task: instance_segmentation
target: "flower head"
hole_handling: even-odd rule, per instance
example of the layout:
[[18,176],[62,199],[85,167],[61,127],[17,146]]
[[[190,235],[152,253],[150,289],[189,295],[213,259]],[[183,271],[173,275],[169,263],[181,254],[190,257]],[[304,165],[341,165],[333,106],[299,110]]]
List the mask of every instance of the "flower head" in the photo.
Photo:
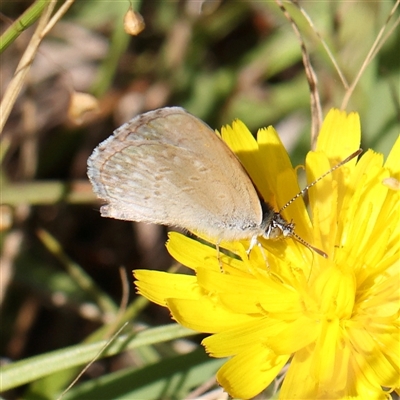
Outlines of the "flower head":
[[[246,251],[249,242],[223,243],[219,244],[240,257],[219,253],[213,248],[176,233],[170,234],[168,249],[172,256],[195,272],[194,276],[142,270],[135,271],[137,291],[152,301],[169,308],[174,319],[188,328],[213,334],[202,341],[207,351],[212,357],[231,357],[217,373],[217,380],[232,397],[251,398],[265,389],[290,361],[280,392],[280,399],[340,398],[379,399],[388,397],[391,389],[400,387],[400,333],[399,329],[400,289],[400,200],[400,191],[391,182],[400,180],[400,140],[397,141],[385,163],[382,156],[369,149],[359,161],[353,160],[326,177],[309,190],[309,214],[301,197],[282,211],[284,219],[295,222],[295,232],[306,241],[327,253],[329,258],[321,257],[290,238],[278,241],[260,239],[263,249],[256,246],[247,258]],[[235,121],[232,126],[222,128],[222,137],[241,160],[263,198],[278,210],[299,191],[296,174],[274,128],[259,130],[256,142],[241,121]],[[310,183],[359,148],[361,136],[358,114],[331,110],[325,119],[315,151],[309,153],[306,160],[306,173]]]

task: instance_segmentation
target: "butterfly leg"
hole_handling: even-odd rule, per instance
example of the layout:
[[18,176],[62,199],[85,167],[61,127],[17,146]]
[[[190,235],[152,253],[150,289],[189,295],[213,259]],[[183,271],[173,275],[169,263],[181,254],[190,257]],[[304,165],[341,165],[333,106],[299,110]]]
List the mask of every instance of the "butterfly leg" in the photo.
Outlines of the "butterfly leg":
[[262,256],[267,266],[268,270],[270,269],[270,268],[267,255],[266,254],[264,249],[261,244],[258,240],[258,237],[255,235],[251,238],[249,247],[246,252],[246,253],[249,258],[251,252],[255,245],[257,245],[259,248]]
[[216,247],[218,263],[219,263],[220,271],[222,273],[224,273],[223,265],[221,260],[220,255],[221,254],[219,244],[220,246],[220,240],[218,240],[215,245]]

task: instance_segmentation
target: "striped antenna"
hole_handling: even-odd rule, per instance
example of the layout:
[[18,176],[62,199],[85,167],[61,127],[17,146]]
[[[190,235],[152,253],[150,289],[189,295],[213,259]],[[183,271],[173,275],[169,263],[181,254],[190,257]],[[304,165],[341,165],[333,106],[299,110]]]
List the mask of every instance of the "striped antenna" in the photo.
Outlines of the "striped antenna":
[[[280,209],[278,215],[298,198],[303,195],[313,186],[326,176],[362,153],[363,149],[359,149],[353,153],[345,159],[343,160],[326,172],[313,182],[308,185],[302,190],[297,194]],[[289,232],[288,236],[292,237],[295,240],[316,253],[325,258],[328,258],[328,255],[324,252],[308,243],[294,232],[294,224],[290,223],[280,227],[283,232],[285,227],[287,228]]]
[[291,237],[295,240],[316,253],[325,258],[328,258],[328,255],[323,251],[313,246],[307,242],[299,236],[294,232],[292,232]]
[[[321,180],[326,176],[330,174],[340,167],[359,155],[364,151],[360,148],[345,159],[340,162],[322,175],[313,182],[308,185],[284,205],[279,211],[279,213],[281,212],[291,204],[298,198],[302,196],[313,186]],[[303,244],[305,244],[305,243],[298,239],[302,239],[297,237],[296,240],[297,240]],[[314,247],[313,250],[315,250]],[[307,246],[308,247],[311,245]]]

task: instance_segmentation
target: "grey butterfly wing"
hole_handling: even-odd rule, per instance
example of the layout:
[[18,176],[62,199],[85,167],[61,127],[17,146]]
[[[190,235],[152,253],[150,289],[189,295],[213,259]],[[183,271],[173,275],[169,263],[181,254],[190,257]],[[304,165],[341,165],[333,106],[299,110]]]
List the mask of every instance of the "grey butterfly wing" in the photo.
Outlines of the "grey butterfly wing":
[[221,139],[202,121],[179,107],[161,109],[142,114],[116,130],[113,135],[98,146],[88,160],[88,176],[97,195],[108,203],[100,209],[103,216],[126,220],[141,221],[181,227],[192,231],[204,233],[210,236],[227,240],[250,238],[260,225],[262,217],[261,206],[254,186],[238,160]]

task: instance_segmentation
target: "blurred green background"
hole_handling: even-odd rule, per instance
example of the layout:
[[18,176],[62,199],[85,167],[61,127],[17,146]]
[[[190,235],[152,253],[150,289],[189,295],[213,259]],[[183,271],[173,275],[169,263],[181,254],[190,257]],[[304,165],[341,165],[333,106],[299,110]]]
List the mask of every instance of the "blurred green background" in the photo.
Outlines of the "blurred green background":
[[[172,263],[164,248],[166,233],[164,228],[100,218],[99,207],[86,177],[86,160],[96,145],[110,135],[114,129],[139,113],[169,105],[182,106],[217,129],[238,117],[255,133],[261,127],[274,125],[291,155],[294,166],[302,163],[310,146],[311,113],[309,88],[303,66],[300,45],[290,23],[274,1],[188,1],[134,1],[131,6],[143,16],[147,28],[137,36],[129,36],[124,32],[123,19],[131,3],[124,1],[76,1],[43,40],[2,134],[1,201],[1,282],[2,306],[0,344],[3,365],[13,366],[12,361],[27,359],[28,369],[40,371],[25,382],[34,381],[4,393],[5,398],[54,399],[94,356],[90,352],[80,359],[68,346],[77,345],[82,352],[88,342],[99,342],[96,352],[123,321],[130,321],[124,331],[125,345],[138,328],[162,326],[171,322],[165,310],[135,298],[130,272],[136,268],[168,269]],[[387,155],[399,132],[400,35],[395,24],[399,17],[398,9],[386,25],[394,1],[348,2],[326,1],[301,3],[315,26],[311,26],[293,4],[285,3],[288,11],[299,27],[318,79],[318,89],[324,114],[332,107],[340,107],[347,91],[318,37],[323,37],[349,84],[354,81],[380,30],[384,28],[380,47],[359,81],[346,109],[360,113],[364,149],[371,148]],[[117,355],[95,362],[65,398],[182,399],[202,383],[211,380],[222,360],[208,359],[198,344],[201,339],[166,341],[189,333],[165,327],[160,337],[150,334],[156,344],[142,345],[123,353],[124,344],[114,351]],[[3,97],[38,22],[29,27],[24,23],[14,28],[15,39],[1,54],[1,92]],[[75,91],[89,93],[98,99],[98,107],[74,120],[68,112],[71,96]],[[5,2],[1,5],[3,33],[19,17],[26,16],[29,2]],[[15,364],[7,379],[25,374],[24,365]],[[49,351],[67,349],[57,358],[51,359]],[[37,365],[28,357],[41,355]],[[46,2],[33,3],[40,7],[39,17]]]

